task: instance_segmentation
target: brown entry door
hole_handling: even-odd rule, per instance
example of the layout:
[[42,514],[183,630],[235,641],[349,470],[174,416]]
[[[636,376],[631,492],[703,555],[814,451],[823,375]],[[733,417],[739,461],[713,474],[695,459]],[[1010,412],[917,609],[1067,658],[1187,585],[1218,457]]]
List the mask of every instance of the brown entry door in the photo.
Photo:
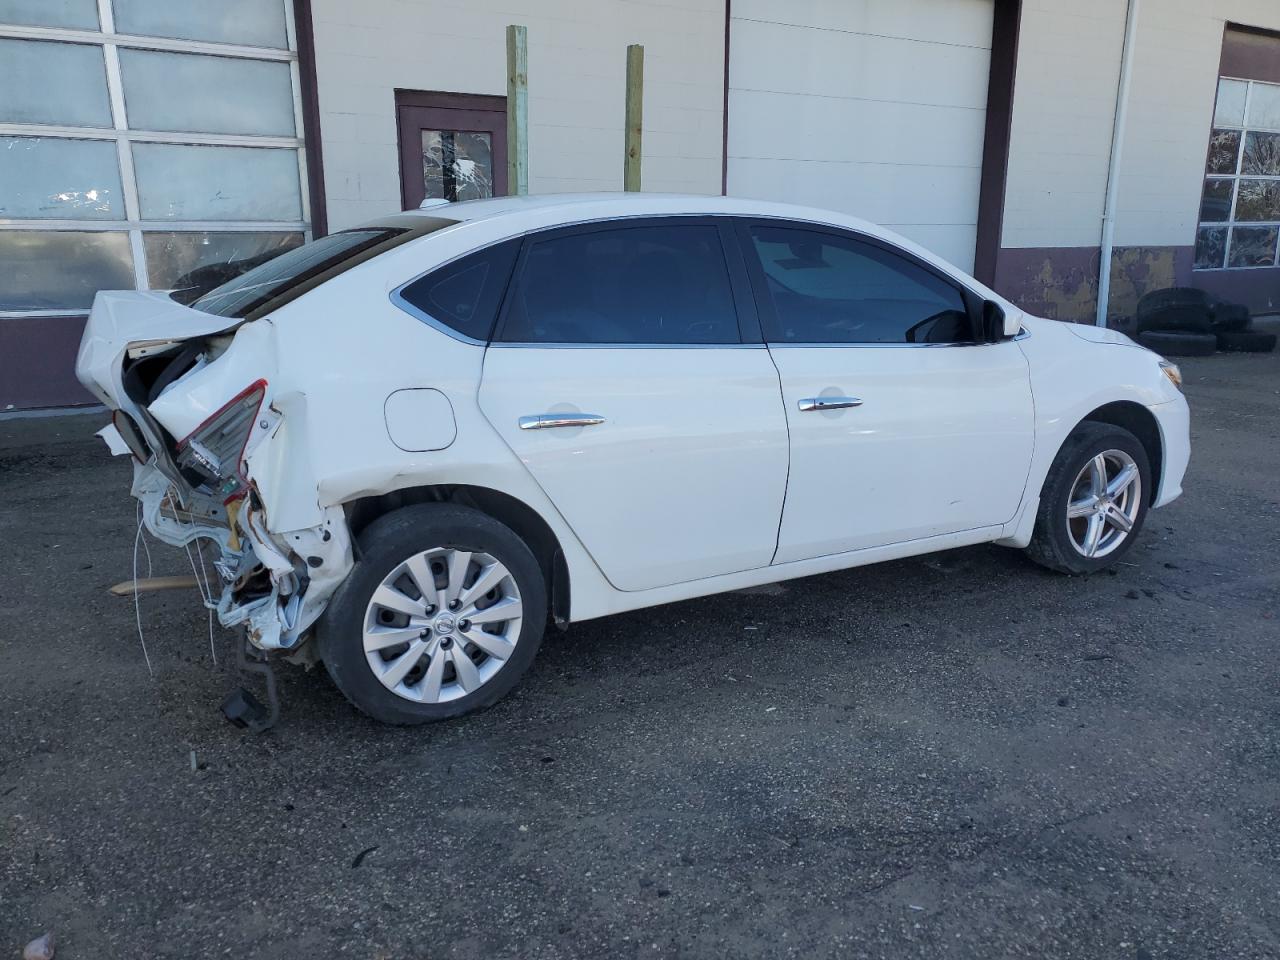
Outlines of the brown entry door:
[[426,199],[467,200],[507,194],[506,147],[506,103],[503,97],[396,90],[396,105],[400,155],[401,191],[404,210],[416,208]]

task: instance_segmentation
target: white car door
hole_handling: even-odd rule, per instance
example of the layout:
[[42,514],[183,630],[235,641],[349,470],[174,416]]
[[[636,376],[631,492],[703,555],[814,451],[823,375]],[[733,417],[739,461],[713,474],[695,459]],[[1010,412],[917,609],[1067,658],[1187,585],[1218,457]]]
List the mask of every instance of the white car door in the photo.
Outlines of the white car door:
[[790,474],[775,563],[792,561],[1004,524],[1014,516],[1024,491],[1033,447],[1033,406],[1026,360],[1015,341],[983,342],[973,318],[978,301],[948,277],[890,245],[837,230],[785,222],[757,222],[741,230],[766,340],[780,374],[791,445]]
[[768,565],[773,557],[787,478],[787,423],[779,395],[777,372],[759,335],[744,268],[728,227],[691,217],[574,227],[534,236],[525,242],[493,341],[486,352],[478,402],[484,414],[523,462],[609,579],[620,590],[635,591]]

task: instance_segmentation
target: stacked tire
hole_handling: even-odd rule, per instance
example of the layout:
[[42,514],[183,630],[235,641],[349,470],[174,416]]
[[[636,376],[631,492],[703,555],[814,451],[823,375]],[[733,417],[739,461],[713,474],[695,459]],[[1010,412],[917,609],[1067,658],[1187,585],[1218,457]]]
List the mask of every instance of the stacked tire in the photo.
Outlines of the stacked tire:
[[1270,352],[1276,347],[1276,334],[1250,330],[1251,318],[1248,309],[1244,305],[1216,302],[1204,290],[1176,287],[1148,293],[1139,301],[1136,318],[1137,340],[1145,346],[1162,355],[1185,356],[1208,356],[1219,350],[1226,352]]

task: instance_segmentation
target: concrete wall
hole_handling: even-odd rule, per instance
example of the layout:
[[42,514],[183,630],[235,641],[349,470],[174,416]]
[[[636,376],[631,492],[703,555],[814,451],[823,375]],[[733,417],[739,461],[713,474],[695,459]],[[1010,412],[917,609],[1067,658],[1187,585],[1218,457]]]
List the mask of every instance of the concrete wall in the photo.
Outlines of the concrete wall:
[[325,186],[330,230],[341,229],[401,208],[394,89],[505,95],[505,26],[514,22],[528,27],[530,147],[530,191],[535,193],[622,189],[625,47],[630,43],[645,44],[644,190],[719,194],[721,190],[725,8],[723,0],[451,0],[312,0]]
[[[996,287],[1031,310],[1061,319],[1092,320],[1096,309],[1100,235],[1126,11],[1125,0],[1024,0],[1012,125],[1002,245],[996,268]],[[1130,314],[1143,291],[1179,283],[1200,282],[1191,272],[1192,253],[1225,24],[1230,22],[1280,31],[1280,3],[1275,0],[1141,0],[1119,186],[1110,312],[1113,316]],[[1271,297],[1259,271],[1214,274],[1218,294],[1248,300],[1255,310],[1280,307],[1280,288]]]

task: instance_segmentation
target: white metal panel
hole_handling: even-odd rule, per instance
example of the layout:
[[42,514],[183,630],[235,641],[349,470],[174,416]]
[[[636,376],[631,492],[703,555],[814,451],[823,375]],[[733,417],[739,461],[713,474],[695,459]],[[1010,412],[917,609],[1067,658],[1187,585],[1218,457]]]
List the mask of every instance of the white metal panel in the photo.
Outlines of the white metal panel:
[[[485,416],[525,465],[614,586],[622,590],[642,590],[769,565],[773,555],[787,478],[788,443],[786,423],[779,399],[777,373],[765,348],[534,348],[494,345],[487,350],[478,402]],[[519,418],[546,413],[589,413],[605,419],[592,426],[529,430],[518,427]]]
[[890,226],[966,270],[973,264],[988,79],[993,8],[992,0],[910,0],[902,3],[820,0],[783,5],[753,1],[734,5],[730,44],[728,191],[734,195],[825,205]]

